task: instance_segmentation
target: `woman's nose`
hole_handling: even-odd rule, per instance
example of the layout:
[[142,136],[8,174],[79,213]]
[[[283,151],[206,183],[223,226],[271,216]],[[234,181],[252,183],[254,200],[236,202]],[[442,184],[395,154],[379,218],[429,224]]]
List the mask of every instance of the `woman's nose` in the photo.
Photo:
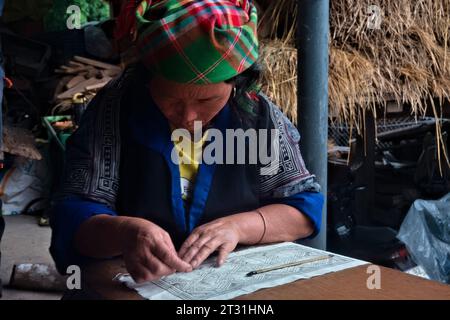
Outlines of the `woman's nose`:
[[193,109],[192,105],[186,104],[184,106],[183,104],[181,116],[183,122],[186,123],[192,122],[196,120],[198,115],[194,108]]

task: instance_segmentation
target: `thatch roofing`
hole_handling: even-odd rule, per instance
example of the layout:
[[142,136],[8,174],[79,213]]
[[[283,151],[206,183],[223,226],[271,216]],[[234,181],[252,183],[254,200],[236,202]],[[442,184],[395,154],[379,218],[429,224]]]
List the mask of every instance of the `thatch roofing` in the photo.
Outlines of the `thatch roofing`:
[[[347,122],[357,123],[363,110],[373,110],[376,105],[385,106],[387,100],[395,100],[399,103],[409,103],[415,115],[422,115],[430,105],[425,103],[428,98],[450,99],[450,51],[448,47],[450,42],[450,0],[332,0],[330,10],[330,62],[329,95],[330,115]],[[264,41],[263,48],[263,59],[267,72],[265,79],[266,91],[284,110],[295,121],[297,107],[291,95],[296,93],[296,77],[292,70],[296,64],[296,57],[293,53],[294,41],[294,34],[288,26],[296,26],[296,18],[297,4],[295,0],[274,1],[260,0],[258,2],[266,13],[261,22],[261,28],[270,42]],[[377,5],[383,13],[379,29],[371,29],[369,6]],[[278,35],[274,28],[267,29],[268,21],[278,23]],[[283,46],[275,50],[270,47],[277,46],[282,42]],[[275,54],[285,57],[280,62]],[[283,17],[288,17],[289,24],[285,24]],[[281,38],[280,42],[271,42],[276,38]],[[274,69],[284,71],[276,75]],[[441,114],[436,105],[436,115]],[[292,92],[286,99],[286,92]]]

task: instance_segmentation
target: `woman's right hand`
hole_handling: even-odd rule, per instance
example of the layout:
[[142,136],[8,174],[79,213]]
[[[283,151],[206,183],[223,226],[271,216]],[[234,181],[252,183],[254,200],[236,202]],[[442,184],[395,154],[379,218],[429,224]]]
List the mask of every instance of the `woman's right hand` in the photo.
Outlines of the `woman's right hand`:
[[123,246],[122,250],[126,268],[136,283],[156,280],[164,276],[172,274],[176,272],[188,272],[192,271],[191,265],[184,261],[179,257],[168,233],[157,225],[147,220],[139,218],[129,218],[122,222],[120,228],[123,241]]

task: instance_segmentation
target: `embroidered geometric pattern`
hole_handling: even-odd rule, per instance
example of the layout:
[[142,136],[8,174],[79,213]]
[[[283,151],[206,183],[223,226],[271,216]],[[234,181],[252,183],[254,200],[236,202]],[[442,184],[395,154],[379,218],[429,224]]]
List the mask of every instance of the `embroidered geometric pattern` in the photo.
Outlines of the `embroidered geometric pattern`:
[[262,198],[273,197],[287,197],[302,191],[319,191],[319,184],[315,181],[315,177],[307,170],[299,148],[300,135],[298,131],[277,106],[272,103],[266,96],[261,95],[269,106],[269,112],[274,128],[278,130],[278,159],[275,159],[274,163],[265,165],[261,169],[265,174],[260,174],[260,191]]

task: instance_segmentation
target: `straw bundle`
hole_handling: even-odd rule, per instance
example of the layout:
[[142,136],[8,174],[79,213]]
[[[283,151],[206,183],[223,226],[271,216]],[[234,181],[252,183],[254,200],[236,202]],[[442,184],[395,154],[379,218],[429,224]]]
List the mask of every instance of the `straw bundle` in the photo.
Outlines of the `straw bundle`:
[[[401,103],[409,103],[414,115],[424,115],[428,106],[425,101],[431,98],[450,99],[450,53],[448,49],[450,17],[450,2],[446,0],[419,0],[414,2],[403,0],[392,1],[388,0],[332,0],[330,11],[330,34],[331,38],[330,63],[330,77],[329,81],[331,114],[335,115],[340,120],[353,123],[358,121],[361,111],[369,109],[376,115],[375,105],[385,106],[387,97]],[[380,29],[371,29],[369,5],[377,5],[382,12]]]
[[257,2],[260,19],[258,30],[260,38],[263,38],[260,44],[260,61],[264,70],[262,80],[263,85],[262,89],[275,103],[281,107],[283,111],[292,121],[296,122],[297,118],[297,50],[295,47],[295,37],[297,13],[297,5],[296,1],[277,1],[261,0]]
[[[438,119],[444,100],[450,100],[450,51],[448,47],[450,42],[450,0],[332,0],[330,4],[330,55],[329,100],[330,116],[334,121],[350,123],[360,131],[362,127],[362,114],[368,111],[373,113],[377,119],[377,106],[385,107],[388,100],[410,105],[413,115],[422,116],[430,107]],[[262,60],[265,71],[263,84],[266,92],[285,112],[292,120],[296,120],[297,103],[295,97],[297,85],[297,57],[295,53],[295,32],[297,16],[297,0],[274,1],[259,0],[260,12],[260,30],[265,39],[262,44]],[[375,5],[380,9],[381,25],[377,28],[373,26],[374,13],[369,10]],[[432,98],[437,98],[438,104],[433,104]]]
[[297,118],[297,48],[287,44],[280,40],[276,40],[266,41],[261,41],[261,56],[260,61],[264,70],[262,78],[262,91],[268,95],[282,110],[292,121],[296,122]]
[[295,38],[295,34],[297,27],[297,0],[291,0],[275,1],[271,0],[257,0],[257,6],[259,10],[260,21],[259,26],[264,28],[263,37],[270,39],[282,39],[284,43],[293,43]]
[[[395,101],[399,104],[408,104],[414,116],[423,116],[430,109],[436,118],[436,134],[440,147],[444,145],[441,134],[440,121],[444,100],[450,100],[450,0],[332,0],[330,4],[330,34],[329,99],[330,117],[333,121],[347,123],[356,128],[359,133],[364,129],[364,113],[372,111],[376,120],[378,107],[386,107],[388,101]],[[297,0],[274,1],[259,0],[260,18],[259,30],[262,37],[261,61],[265,70],[263,78],[263,89],[283,110],[295,123],[297,118],[297,57],[295,47],[295,29],[297,25]],[[441,153],[450,166],[450,162],[443,148]],[[440,102],[436,105],[434,99]]]
[[[386,107],[387,100],[393,100],[400,104],[408,104],[414,116],[424,116],[427,110],[432,110],[436,120],[436,132],[439,160],[443,154],[448,166],[450,165],[441,133],[440,117],[444,100],[450,100],[450,51],[448,47],[450,36],[450,0],[419,0],[415,1],[399,0],[332,0],[330,11],[330,68],[329,89],[330,113],[338,121],[353,124],[361,132],[364,111],[371,111],[377,119],[377,106]],[[379,17],[381,24],[374,23],[374,13]],[[433,99],[437,99],[439,104],[435,104]]]

